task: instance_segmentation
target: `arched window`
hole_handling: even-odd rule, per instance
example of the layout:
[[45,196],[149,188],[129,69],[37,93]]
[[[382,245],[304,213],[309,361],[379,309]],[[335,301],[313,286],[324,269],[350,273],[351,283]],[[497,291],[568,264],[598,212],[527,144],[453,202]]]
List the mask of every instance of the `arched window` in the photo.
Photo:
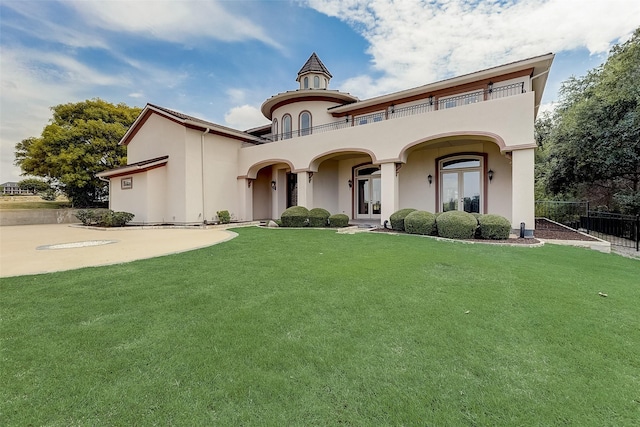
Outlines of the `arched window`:
[[291,130],[291,115],[287,114],[283,116],[282,121],[282,138],[284,139],[288,139],[292,137]]
[[299,132],[300,136],[310,135],[311,131],[311,114],[307,111],[305,111],[300,114],[299,121],[299,127],[300,131]]
[[464,155],[460,156],[451,156],[440,160],[438,165],[440,172],[440,211],[444,212],[452,210],[458,210],[473,213],[482,213],[484,202],[484,184],[483,179],[484,157],[480,155]]
[[273,140],[276,141],[278,140],[278,120],[275,118],[274,117],[272,124],[272,130]]
[[304,89],[308,89],[309,87],[309,81],[308,77],[304,77],[304,81],[303,79],[304,85]]
[[320,80],[319,76],[314,76],[314,88],[319,88],[320,84]]

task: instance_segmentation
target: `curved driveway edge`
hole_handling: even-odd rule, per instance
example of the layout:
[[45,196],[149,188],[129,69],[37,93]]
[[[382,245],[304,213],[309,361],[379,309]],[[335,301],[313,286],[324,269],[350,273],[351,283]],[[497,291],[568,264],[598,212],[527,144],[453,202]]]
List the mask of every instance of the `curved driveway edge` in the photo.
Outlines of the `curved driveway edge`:
[[237,234],[227,230],[202,228],[188,229],[165,228],[159,229],[135,229],[123,228],[102,230],[77,227],[61,224],[53,225],[28,225],[0,227],[0,277],[36,274],[121,263],[187,251],[210,246],[234,238]]

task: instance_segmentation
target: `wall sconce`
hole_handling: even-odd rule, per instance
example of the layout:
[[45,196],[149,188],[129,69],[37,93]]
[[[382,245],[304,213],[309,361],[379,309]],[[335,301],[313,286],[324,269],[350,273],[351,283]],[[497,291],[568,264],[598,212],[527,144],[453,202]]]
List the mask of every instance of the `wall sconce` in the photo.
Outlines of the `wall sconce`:
[[390,112],[393,114],[395,111],[395,105],[393,104],[391,104],[390,108]]
[[490,183],[492,180],[494,175],[494,171],[490,169],[489,170],[488,172],[487,172]]
[[350,189],[351,188],[353,187],[353,182],[350,178],[348,181],[348,185]]
[[310,183],[312,180],[312,178],[314,174],[314,172],[307,172],[308,174],[308,182]]
[[276,181],[271,181],[271,188],[274,190],[276,190]]
[[488,84],[488,92],[491,93],[492,93],[493,89],[493,83],[490,81]]
[[429,98],[429,105],[433,105],[434,96],[432,95],[430,95]]
[[427,178],[428,180],[429,185],[431,185],[433,180],[433,177],[430,173]]

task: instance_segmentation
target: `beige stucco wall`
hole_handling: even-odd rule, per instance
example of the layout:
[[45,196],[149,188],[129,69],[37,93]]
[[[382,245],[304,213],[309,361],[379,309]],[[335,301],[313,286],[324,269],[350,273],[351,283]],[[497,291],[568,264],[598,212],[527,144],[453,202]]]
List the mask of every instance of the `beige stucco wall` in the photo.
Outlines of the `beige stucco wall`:
[[324,153],[356,149],[372,152],[377,161],[405,161],[401,157],[403,148],[426,140],[433,137],[459,134],[466,135],[487,133],[496,135],[502,138],[507,146],[515,146],[533,143],[533,92],[520,95],[443,110],[394,119],[350,128],[265,144],[241,149],[239,158],[238,175],[245,175],[250,171],[252,166],[270,158],[289,159],[296,170],[309,170],[312,159]]

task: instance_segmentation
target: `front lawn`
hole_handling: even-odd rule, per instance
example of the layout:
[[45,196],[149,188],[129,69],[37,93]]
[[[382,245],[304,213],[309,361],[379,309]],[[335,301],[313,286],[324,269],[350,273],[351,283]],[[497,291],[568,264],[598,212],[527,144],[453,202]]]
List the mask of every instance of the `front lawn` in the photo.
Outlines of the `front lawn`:
[[639,261],[582,249],[548,245],[541,248],[515,247],[440,242],[415,236],[372,233],[345,235],[323,230],[279,230],[241,228],[236,239],[206,249],[120,265],[0,280],[0,425],[275,425],[352,425],[507,426],[526,425],[633,426],[640,420],[640,265]]

